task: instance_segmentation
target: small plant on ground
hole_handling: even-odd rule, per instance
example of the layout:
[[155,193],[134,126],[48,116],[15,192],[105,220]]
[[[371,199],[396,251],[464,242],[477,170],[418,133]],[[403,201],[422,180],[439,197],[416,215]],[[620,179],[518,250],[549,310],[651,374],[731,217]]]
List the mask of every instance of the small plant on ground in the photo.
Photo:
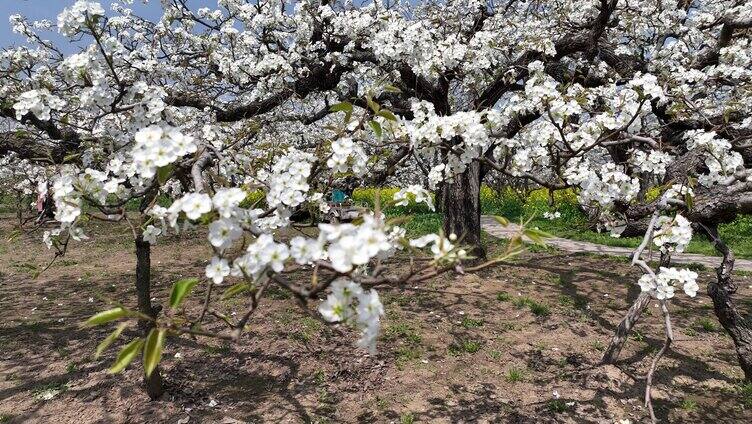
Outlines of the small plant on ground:
[[505,376],[506,381],[512,383],[522,381],[524,377],[524,372],[523,370],[519,368],[513,367],[508,370]]
[[528,305],[531,312],[535,315],[541,317],[545,317],[550,315],[550,311],[549,307],[545,304],[541,303],[538,303],[533,301]]
[[553,399],[548,402],[548,408],[551,412],[556,413],[560,413],[565,412],[568,408],[567,403],[560,399]]
[[420,358],[422,354],[422,350],[418,347],[410,345],[408,346],[401,347],[396,350],[396,361],[398,369],[402,370],[405,364]]
[[688,411],[693,411],[697,409],[697,402],[691,399],[685,399],[681,401],[680,407],[681,409],[690,412]]
[[416,421],[415,420],[413,413],[409,412],[405,413],[403,413],[400,417],[400,423],[403,424],[412,424]]
[[739,392],[741,399],[743,405],[748,408],[752,408],[752,382],[746,383],[741,384],[739,388]]
[[481,320],[474,319],[467,317],[466,317],[461,321],[461,325],[465,328],[468,329],[481,327],[483,325],[483,321]]
[[701,329],[705,332],[714,332],[718,329],[717,328],[715,324],[711,319],[704,317],[697,319],[696,323],[699,327]]
[[684,330],[684,334],[691,337],[697,336],[698,332],[693,328],[689,327]]
[[533,314],[539,317],[545,317],[550,315],[550,308],[546,304],[538,302],[526,296],[522,296],[516,298],[512,301],[515,306],[519,308],[528,307]]
[[473,354],[479,351],[481,347],[481,343],[476,341],[470,340],[463,340],[465,341],[456,342],[450,345],[448,349],[450,354],[455,355],[459,355],[463,353]]
[[499,301],[505,302],[510,300],[512,298],[511,297],[507,292],[503,291],[498,293],[497,292],[496,299]]

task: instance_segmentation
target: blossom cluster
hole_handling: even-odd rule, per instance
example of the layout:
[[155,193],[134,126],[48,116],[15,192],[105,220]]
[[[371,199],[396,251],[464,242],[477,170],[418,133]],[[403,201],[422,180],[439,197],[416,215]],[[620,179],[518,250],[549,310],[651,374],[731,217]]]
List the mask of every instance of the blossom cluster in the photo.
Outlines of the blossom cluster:
[[318,309],[324,319],[330,322],[353,322],[361,331],[361,335],[357,345],[369,349],[370,353],[375,353],[377,338],[380,326],[380,318],[384,313],[384,309],[377,292],[373,289],[366,291],[358,284],[344,277],[336,280],[331,284],[331,292],[323,303],[319,305]]
[[138,173],[144,178],[152,178],[158,169],[174,162],[184,156],[196,152],[197,144],[192,136],[186,135],[176,128],[171,128],[158,125],[153,125],[140,129],[135,135],[135,145],[132,152],[133,161]]
[[431,193],[419,185],[414,184],[403,188],[394,194],[393,198],[396,206],[407,206],[410,202],[410,196],[412,196],[412,200],[417,203],[426,203],[430,210],[435,210]]
[[308,178],[311,172],[311,163],[313,159],[312,155],[291,148],[287,153],[278,158],[273,165],[272,172],[269,176],[268,181],[269,189],[266,196],[267,203],[271,207],[276,207],[280,206],[289,207],[294,207],[299,205],[305,201],[307,193],[310,187],[308,183]]
[[48,89],[42,88],[27,91],[19,95],[17,100],[13,105],[16,115],[16,120],[21,120],[23,116],[30,112],[41,120],[46,121],[50,119],[52,110],[61,110],[65,105],[65,101],[50,93]]
[[650,293],[650,295],[659,300],[665,300],[674,297],[675,287],[680,285],[685,293],[691,297],[695,297],[699,288],[696,281],[698,276],[697,273],[687,269],[681,269],[661,267],[657,275],[645,274],[638,281],[642,291]]
[[689,131],[685,136],[688,148],[700,152],[705,158],[705,163],[708,170],[707,174],[700,175],[698,179],[701,185],[709,186],[723,181],[724,178],[734,173],[738,168],[743,166],[744,162],[740,153],[731,150],[732,146],[728,140],[717,138],[717,134],[713,131],[706,132],[701,130]]
[[679,213],[673,217],[664,215],[659,217],[656,221],[653,242],[663,253],[675,252],[679,253],[683,252],[691,240],[692,236],[692,232],[691,223]]
[[467,253],[465,249],[459,248],[454,244],[457,240],[457,236],[452,234],[447,238],[437,234],[428,234],[408,242],[411,247],[423,248],[429,246],[434,260],[438,262],[453,262],[467,257]]
[[348,137],[342,137],[332,142],[332,153],[327,162],[327,166],[335,172],[341,173],[345,173],[351,168],[356,175],[361,176],[366,172],[368,157],[362,147],[358,144],[354,142],[352,138]]
[[104,10],[98,2],[94,2],[83,0],[77,0],[73,5],[63,10],[57,17],[58,30],[63,34],[67,36],[72,36],[79,32],[85,24],[87,19],[92,19],[104,15]]

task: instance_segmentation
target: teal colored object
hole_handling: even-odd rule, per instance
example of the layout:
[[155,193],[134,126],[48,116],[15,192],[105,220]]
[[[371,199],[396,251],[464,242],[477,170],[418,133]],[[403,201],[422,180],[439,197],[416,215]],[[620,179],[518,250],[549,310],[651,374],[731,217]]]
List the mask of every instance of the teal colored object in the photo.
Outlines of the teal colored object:
[[346,196],[344,192],[340,190],[336,189],[332,191],[332,201],[336,203],[341,203],[345,201]]

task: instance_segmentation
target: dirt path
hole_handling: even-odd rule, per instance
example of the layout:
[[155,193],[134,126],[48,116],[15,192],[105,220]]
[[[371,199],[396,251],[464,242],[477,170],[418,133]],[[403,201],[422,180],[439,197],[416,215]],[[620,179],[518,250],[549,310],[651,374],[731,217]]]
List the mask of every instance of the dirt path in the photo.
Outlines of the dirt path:
[[[632,248],[608,246],[582,241],[578,241],[556,237],[547,240],[548,244],[564,251],[571,252],[585,252],[616,256],[630,256],[634,253]],[[492,216],[482,216],[481,221],[482,227],[484,231],[493,236],[500,238],[509,238],[519,230],[519,226],[515,224],[511,223],[506,227],[502,226]],[[717,267],[720,263],[720,257],[707,256],[698,254],[684,253],[673,255],[672,262],[677,263],[698,263],[711,268]],[[736,259],[735,264],[735,270],[746,271],[752,271],[752,260],[740,259]],[[657,260],[658,253],[653,251],[653,259]]]

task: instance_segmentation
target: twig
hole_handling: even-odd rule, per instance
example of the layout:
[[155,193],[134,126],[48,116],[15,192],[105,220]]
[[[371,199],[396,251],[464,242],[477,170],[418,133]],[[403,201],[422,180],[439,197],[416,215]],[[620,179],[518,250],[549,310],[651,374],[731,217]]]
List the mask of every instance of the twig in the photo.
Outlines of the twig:
[[648,409],[653,423],[657,423],[657,419],[655,415],[652,403],[651,391],[653,378],[658,362],[668,350],[673,340],[673,335],[671,321],[669,311],[665,300],[661,300],[660,304],[664,319],[665,332],[666,336],[663,346],[653,360],[646,377],[645,401],[645,405]]

